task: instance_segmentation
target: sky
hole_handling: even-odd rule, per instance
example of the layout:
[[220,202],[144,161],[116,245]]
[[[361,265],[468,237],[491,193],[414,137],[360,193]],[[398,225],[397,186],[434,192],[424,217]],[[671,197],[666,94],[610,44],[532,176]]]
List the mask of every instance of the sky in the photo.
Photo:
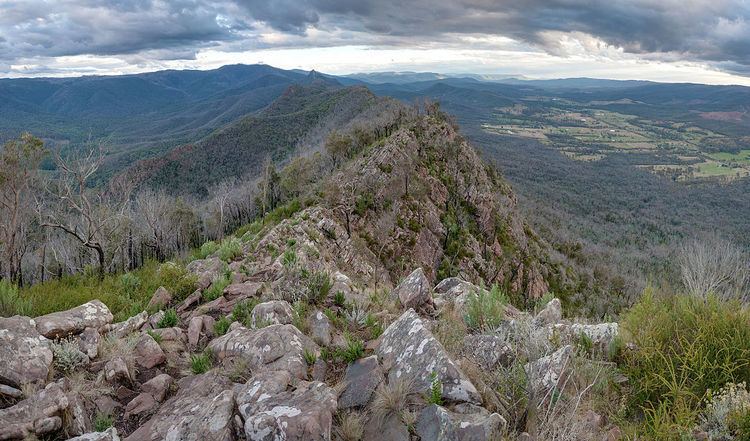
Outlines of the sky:
[[209,69],[233,63],[264,63],[283,68],[313,69],[333,74],[385,71],[426,71],[450,74],[466,73],[544,78],[586,77],[750,85],[750,0],[219,0],[0,0],[0,77],[61,76],[132,73],[168,69]]

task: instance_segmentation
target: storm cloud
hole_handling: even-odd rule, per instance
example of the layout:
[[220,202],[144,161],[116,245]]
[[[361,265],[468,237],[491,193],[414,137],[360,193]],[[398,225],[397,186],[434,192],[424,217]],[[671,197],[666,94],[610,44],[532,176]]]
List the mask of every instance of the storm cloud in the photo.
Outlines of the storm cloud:
[[135,60],[153,57],[163,59],[190,58],[197,51],[209,47],[227,50],[278,47],[325,47],[351,45],[368,45],[382,47],[400,47],[423,44],[453,44],[471,37],[502,37],[554,55],[569,56],[571,49],[594,52],[614,49],[649,59],[705,62],[717,69],[747,75],[750,70],[750,3],[746,0],[522,0],[228,0],[0,0],[0,68],[38,58],[80,55],[126,55]]

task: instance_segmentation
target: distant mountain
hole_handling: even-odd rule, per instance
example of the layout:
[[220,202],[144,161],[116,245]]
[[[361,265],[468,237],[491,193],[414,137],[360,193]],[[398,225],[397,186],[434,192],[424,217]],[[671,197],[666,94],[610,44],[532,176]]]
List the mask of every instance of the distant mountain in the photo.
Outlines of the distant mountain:
[[212,185],[228,178],[255,175],[261,170],[265,159],[269,157],[276,163],[282,163],[295,152],[314,150],[320,147],[330,129],[343,127],[367,109],[382,101],[364,87],[338,87],[334,81],[312,74],[302,84],[290,86],[278,99],[261,112],[243,117],[209,135],[200,141],[179,146],[162,155],[142,161],[124,172],[118,179],[127,179],[140,185],[166,189],[171,192],[204,195]]

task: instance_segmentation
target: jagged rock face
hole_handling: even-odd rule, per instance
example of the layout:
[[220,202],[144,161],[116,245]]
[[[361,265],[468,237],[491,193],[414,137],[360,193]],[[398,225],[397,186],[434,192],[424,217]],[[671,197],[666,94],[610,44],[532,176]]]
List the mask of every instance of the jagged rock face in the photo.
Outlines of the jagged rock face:
[[529,363],[524,366],[533,395],[542,400],[548,392],[558,387],[563,379],[567,369],[569,368],[575,351],[571,345],[566,345],[551,354]]
[[384,370],[388,372],[388,383],[402,380],[411,383],[415,390],[421,393],[427,393],[430,389],[432,382],[431,377],[434,373],[442,384],[442,397],[449,401],[477,403],[481,403],[481,398],[475,387],[461,371],[442,346],[427,328],[415,311],[410,309],[388,327],[383,334],[376,352],[380,359]]
[[35,393],[28,398],[7,409],[0,409],[0,440],[21,440],[30,435],[42,436],[62,429],[64,412],[69,408],[70,402],[62,388],[56,383],[51,383],[45,388]]
[[423,409],[417,420],[416,431],[422,440],[445,441],[489,441],[499,439],[505,430],[506,422],[501,416],[495,413],[490,414],[486,412],[473,414],[461,414],[452,412],[440,406],[433,404]]
[[469,334],[464,339],[464,352],[466,356],[478,364],[482,368],[488,370],[496,369],[500,366],[509,366],[514,359],[512,348],[501,338],[495,335],[485,335],[481,334],[477,335]]
[[180,381],[178,393],[163,404],[151,419],[124,440],[129,441],[187,440],[224,441],[234,441],[233,418],[235,403],[235,395],[230,381],[223,377],[212,373],[207,373],[202,375],[187,377]]
[[113,322],[113,316],[105,304],[97,300],[93,300],[89,302],[72,309],[65,311],[48,314],[35,319],[37,329],[39,333],[48,338],[53,339],[83,332],[88,327],[98,329]]
[[333,414],[336,410],[336,396],[334,391],[323,383],[300,381],[293,390],[281,392],[270,390],[263,393],[254,401],[249,401],[242,403],[241,408],[245,421],[244,429],[248,441],[269,441],[274,440],[297,441],[325,441],[330,440]]
[[312,353],[318,353],[317,345],[292,325],[287,325],[278,324],[255,330],[239,327],[232,330],[223,336],[215,339],[209,343],[208,347],[220,360],[237,357],[245,360],[249,363],[249,367],[253,372],[263,370],[286,370],[295,378],[303,379],[307,378],[307,364],[304,357],[305,348]]
[[422,268],[417,268],[398,285],[392,292],[392,297],[397,298],[406,309],[411,308],[420,309],[432,304],[432,298],[431,285],[427,279]]
[[9,318],[0,318],[0,370],[0,382],[17,388],[24,384],[46,381],[53,358],[53,354],[50,348],[51,341],[40,335],[36,327],[35,321],[26,317],[16,316]]

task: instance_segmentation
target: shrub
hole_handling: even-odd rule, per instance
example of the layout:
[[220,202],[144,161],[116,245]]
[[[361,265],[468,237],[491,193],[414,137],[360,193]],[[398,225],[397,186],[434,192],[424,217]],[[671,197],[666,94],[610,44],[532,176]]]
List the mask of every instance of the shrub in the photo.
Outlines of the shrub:
[[120,282],[122,289],[124,293],[128,294],[132,292],[137,291],[141,284],[141,281],[139,277],[131,272],[123,274],[120,278]]
[[112,427],[114,421],[112,416],[108,414],[97,413],[94,419],[93,425],[96,432],[103,432]]
[[508,303],[508,298],[502,290],[495,284],[489,291],[483,290],[471,294],[467,299],[465,321],[469,329],[476,331],[494,330],[499,326],[504,318],[505,307]]
[[700,429],[706,432],[711,440],[729,440],[734,439],[743,440],[750,439],[750,392],[747,391],[745,383],[734,384],[730,383],[716,393],[709,393],[706,402],[706,406],[700,418]]
[[242,244],[240,240],[236,237],[230,237],[222,242],[218,249],[218,257],[225,262],[229,263],[235,260],[242,256]]
[[9,317],[15,315],[31,315],[32,311],[32,305],[30,300],[21,296],[17,287],[9,282],[0,280],[0,317]]
[[282,263],[284,267],[289,268],[293,267],[297,262],[298,258],[296,252],[293,248],[289,248],[285,250],[285,251],[282,257]]
[[339,349],[338,354],[346,363],[351,363],[363,357],[364,355],[364,343],[360,340],[353,337],[349,335],[346,335],[346,347]]
[[147,330],[147,334],[153,338],[155,342],[159,344],[162,342],[163,338],[161,334],[152,330]]
[[194,259],[205,259],[214,253],[219,249],[219,245],[213,241],[208,241],[202,245],[199,249],[195,250],[194,255]]
[[358,411],[346,411],[338,415],[335,421],[334,428],[334,434],[336,435],[336,439],[343,441],[357,441],[361,440],[364,434],[364,418]]
[[252,319],[252,311],[259,301],[260,300],[254,299],[249,299],[238,302],[233,309],[232,313],[232,317],[237,321],[241,323],[246,327],[250,327]]
[[168,262],[159,266],[158,273],[160,284],[166,288],[173,296],[177,301],[181,301],[196,290],[197,276],[187,271],[184,266],[173,262]]
[[344,293],[341,291],[337,291],[334,296],[333,302],[336,306],[343,307],[345,306],[346,299]]
[[435,372],[430,373],[430,393],[427,399],[428,404],[443,405],[442,394],[442,384],[439,378]]
[[179,318],[174,308],[170,308],[165,311],[164,315],[157,324],[157,328],[168,328],[176,326],[179,322]]
[[86,360],[85,354],[83,354],[79,349],[78,344],[74,339],[71,338],[67,339],[62,339],[53,343],[51,347],[53,355],[53,365],[56,370],[64,374],[69,374],[74,371],[77,367],[82,365]]
[[217,336],[221,336],[225,335],[229,328],[232,322],[228,317],[224,316],[215,322],[214,327],[214,331]]
[[202,374],[207,372],[211,369],[212,365],[212,359],[211,354],[207,352],[205,352],[198,354],[192,354],[190,357],[191,371],[197,375]]
[[747,382],[750,378],[750,311],[741,307],[738,302],[724,302],[711,295],[705,300],[690,296],[659,296],[652,288],[648,288],[639,302],[625,316],[622,325],[635,349],[622,351],[620,358],[621,368],[632,386],[630,409],[642,412],[645,418],[645,432],[657,439],[676,439],[678,433],[692,427],[695,423],[701,402],[710,390],[717,390],[728,383]]
[[327,297],[333,285],[333,282],[330,276],[326,272],[320,271],[319,272],[315,272],[309,276],[307,284],[307,299],[309,303],[319,305],[323,303]]
[[303,355],[307,365],[312,365],[316,362],[317,358],[316,354],[313,352],[308,351],[308,349],[304,349]]
[[224,289],[229,285],[231,281],[229,275],[224,274],[219,277],[213,281],[210,287],[203,291],[202,296],[204,301],[208,302],[216,299],[223,295]]

